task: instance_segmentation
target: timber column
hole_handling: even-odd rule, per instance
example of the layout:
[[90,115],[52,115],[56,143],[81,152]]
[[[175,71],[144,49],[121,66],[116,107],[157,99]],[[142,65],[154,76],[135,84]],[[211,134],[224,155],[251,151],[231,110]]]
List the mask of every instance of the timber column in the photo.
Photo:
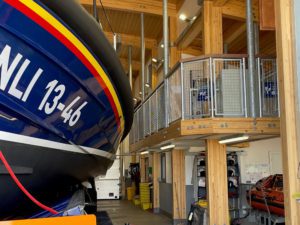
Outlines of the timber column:
[[219,144],[218,140],[207,140],[207,149],[206,164],[207,172],[206,185],[208,192],[208,197],[207,195],[208,202],[209,224],[212,225],[222,225],[226,224],[229,225],[228,221],[229,221],[228,193],[227,170],[226,144]]
[[170,25],[170,35],[169,33],[170,39],[170,68],[171,68],[181,59],[181,55],[180,52],[175,44],[176,39],[178,35],[177,34],[177,17],[170,17],[169,21]]
[[297,202],[294,196],[295,194],[300,192],[300,180],[296,177],[300,175],[298,169],[299,157],[296,150],[299,149],[299,139],[297,136],[297,130],[299,135],[299,131],[297,126],[299,123],[299,105],[297,106],[295,97],[300,90],[296,87],[299,82],[299,71],[297,71],[297,63],[300,63],[296,56],[296,41],[300,41],[295,36],[299,34],[295,32],[296,19],[297,16],[293,11],[298,0],[275,0],[275,7],[276,29],[277,51],[277,57],[280,94],[280,112],[282,147],[283,173],[284,183],[285,216],[285,224],[290,225],[296,225],[300,224],[300,203]]
[[141,183],[145,183],[146,181],[146,170],[145,159],[145,155],[141,155],[140,158],[140,179]]
[[[229,225],[229,217],[228,194],[227,169],[226,146],[219,144],[218,140],[207,140],[207,152],[206,165],[207,177],[206,181],[208,206],[209,224],[212,225]],[[223,54],[223,40],[222,17],[222,8],[214,5],[213,1],[205,0],[203,7],[203,50],[204,54]]]
[[155,213],[159,213],[160,204],[159,197],[159,186],[160,168],[160,153],[155,152],[153,153],[152,166],[153,186],[153,212]]
[[204,54],[223,54],[223,39],[222,18],[222,8],[213,6],[213,1],[205,0],[203,4],[203,50]]
[[185,151],[183,150],[177,150],[173,149],[172,152],[172,174],[173,204],[173,223],[174,225],[178,225],[185,224],[187,216],[186,213],[186,195],[185,174]]

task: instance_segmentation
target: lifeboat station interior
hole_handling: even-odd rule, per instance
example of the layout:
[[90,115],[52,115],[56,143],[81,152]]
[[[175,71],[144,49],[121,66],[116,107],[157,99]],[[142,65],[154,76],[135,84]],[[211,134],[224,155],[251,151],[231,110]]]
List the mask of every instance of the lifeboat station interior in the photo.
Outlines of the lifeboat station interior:
[[[132,96],[127,95],[133,102],[132,126],[128,134],[115,149],[110,149],[110,154],[114,155],[105,171],[84,183],[87,190],[84,197],[90,201],[83,205],[89,215],[80,216],[74,212],[83,209],[78,206],[59,217],[44,216],[40,219],[4,217],[0,225],[46,224],[89,225],[279,225],[300,225],[300,16],[300,0],[88,0],[77,0],[80,5],[101,28],[122,66],[126,80],[130,85]],[[0,189],[4,187],[1,176],[9,176],[0,160]],[[40,2],[28,0],[0,0],[0,11],[2,2]],[[15,168],[16,177],[22,177]],[[82,113],[86,107],[83,102]],[[25,182],[24,187],[31,186]]]

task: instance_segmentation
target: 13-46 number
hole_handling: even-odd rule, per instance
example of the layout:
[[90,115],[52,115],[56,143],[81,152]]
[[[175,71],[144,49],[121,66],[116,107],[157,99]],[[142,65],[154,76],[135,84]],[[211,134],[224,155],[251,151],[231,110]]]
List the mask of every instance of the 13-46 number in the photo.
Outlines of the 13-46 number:
[[[54,81],[49,82],[45,90],[49,89],[48,90],[39,106],[38,110],[44,110],[44,112],[48,115],[49,115],[54,112],[54,110],[58,108],[58,109],[63,110],[61,116],[65,120],[62,122],[67,123],[68,121],[69,126],[73,126],[77,123],[80,118],[81,114],[81,110],[86,106],[88,102],[86,102],[82,103],[74,112],[73,106],[81,99],[78,95],[66,108],[62,103],[59,102],[61,98],[62,98],[64,94],[66,89],[65,85],[61,84],[60,83],[59,85],[57,80],[52,80]],[[56,94],[52,101],[48,99],[52,93]]]

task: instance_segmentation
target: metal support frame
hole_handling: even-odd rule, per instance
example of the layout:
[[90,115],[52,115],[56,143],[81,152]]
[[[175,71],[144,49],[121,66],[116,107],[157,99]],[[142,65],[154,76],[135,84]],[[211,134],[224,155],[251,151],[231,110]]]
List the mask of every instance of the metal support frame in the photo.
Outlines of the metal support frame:
[[248,56],[248,69],[250,88],[250,113],[251,117],[255,118],[256,116],[255,101],[255,68],[254,39],[253,23],[252,6],[252,0],[246,0],[246,13],[247,19],[246,17],[247,29],[247,36]]
[[164,54],[164,76],[167,76],[169,69],[169,31],[168,14],[168,0],[163,0],[163,36]]
[[181,99],[182,97],[181,104],[182,104],[181,107],[181,116],[182,120],[185,120],[185,102],[184,87],[185,87],[184,82],[184,72],[183,63],[180,63],[180,69],[181,85]]
[[214,72],[213,61],[211,57],[209,59],[210,80],[210,100],[211,112],[211,116],[212,118],[215,117],[214,106],[214,83],[213,76]]
[[[144,13],[141,13],[141,19],[140,17],[141,27],[141,40],[140,38],[141,44],[140,42],[141,50],[141,82],[142,102],[144,102],[145,98],[145,45],[144,28]],[[145,112],[144,108],[145,104],[144,103],[141,107],[142,111],[143,122],[143,137],[145,137]]]
[[259,26],[257,22],[255,22],[254,25],[254,33],[255,49],[255,55],[259,54],[260,50],[260,45],[259,30]]
[[247,99],[247,92],[246,77],[246,61],[244,57],[242,61],[243,74],[244,90],[244,108],[245,112],[244,113],[246,118],[248,118],[248,114]]
[[142,97],[142,101],[146,100],[145,99],[145,45],[144,28],[144,13],[141,13],[141,45],[141,85]]
[[96,21],[99,23],[99,17],[97,5],[97,0],[93,0],[93,15]]
[[169,104],[168,91],[168,79],[166,79],[167,74],[168,76],[169,68],[169,32],[168,13],[168,0],[163,0],[163,35],[164,55],[164,71],[165,91],[165,109],[166,115],[165,120],[166,118],[165,124],[166,122],[166,128],[169,124],[169,112],[168,108]]
[[[276,71],[277,87],[277,94],[278,110],[278,116],[279,118],[281,113],[280,106],[280,96],[279,98],[280,94],[279,81],[279,77],[277,65],[276,66]],[[300,172],[300,163],[299,165],[299,174]],[[299,156],[299,161],[300,159],[300,154]],[[300,178],[300,173],[299,175],[299,180]]]
[[262,117],[263,116],[262,109],[263,105],[262,104],[262,92],[261,81],[262,83],[261,76],[261,63],[260,58],[257,58],[257,63],[256,61],[257,69],[258,80],[259,90],[259,117]]

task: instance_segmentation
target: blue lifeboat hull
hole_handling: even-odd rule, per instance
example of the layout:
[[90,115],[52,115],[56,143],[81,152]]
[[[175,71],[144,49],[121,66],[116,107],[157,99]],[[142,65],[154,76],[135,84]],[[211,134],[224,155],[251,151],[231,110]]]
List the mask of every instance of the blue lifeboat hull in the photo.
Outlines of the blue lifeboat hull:
[[[124,82],[124,73],[120,63],[109,43],[104,37],[99,44],[108,50],[101,55],[92,49],[93,45],[89,43],[80,36],[72,25],[66,23],[62,17],[56,11],[58,7],[50,9],[51,5],[44,1],[20,0],[0,0],[0,148],[20,180],[28,190],[34,193],[40,193],[44,191],[55,191],[81,182],[100,174],[104,174],[111,164],[116,150],[121,140],[128,134],[132,121],[132,99],[128,81]],[[26,199],[13,182],[0,161],[0,218],[5,216]],[[92,19],[79,8],[79,12],[89,23]],[[102,58],[107,56],[114,61],[109,64]],[[120,82],[125,88],[120,89]],[[123,99],[128,96],[128,101]]]

